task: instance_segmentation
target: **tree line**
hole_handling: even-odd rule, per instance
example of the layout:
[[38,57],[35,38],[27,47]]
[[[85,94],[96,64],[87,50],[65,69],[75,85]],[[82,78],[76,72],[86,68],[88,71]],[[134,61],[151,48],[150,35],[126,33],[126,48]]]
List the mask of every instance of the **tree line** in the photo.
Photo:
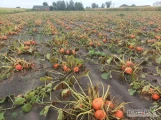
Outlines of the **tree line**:
[[[60,1],[55,2],[54,1],[50,7],[50,10],[84,10],[84,6],[83,6],[82,2],[75,2],[72,0],[65,2],[64,0],[60,0]],[[47,2],[43,2],[43,6],[49,6]]]
[[[84,10],[84,6],[82,2],[74,2],[73,0],[67,1],[65,2],[64,0],[60,0],[56,2],[51,3],[53,4],[51,5],[50,6],[50,10]],[[93,3],[92,2],[91,7],[85,7],[87,8],[103,8],[107,7],[105,8],[110,8],[110,7],[112,3],[111,1],[106,1],[108,2],[102,3],[101,7],[99,7],[99,5],[95,3]],[[49,6],[47,2],[43,2],[43,6]]]
[[101,7],[99,7],[99,5],[95,3],[92,3],[91,7],[93,8],[106,8],[104,7],[109,8],[110,8],[111,4],[112,6],[112,1],[108,1],[104,3],[102,3]]

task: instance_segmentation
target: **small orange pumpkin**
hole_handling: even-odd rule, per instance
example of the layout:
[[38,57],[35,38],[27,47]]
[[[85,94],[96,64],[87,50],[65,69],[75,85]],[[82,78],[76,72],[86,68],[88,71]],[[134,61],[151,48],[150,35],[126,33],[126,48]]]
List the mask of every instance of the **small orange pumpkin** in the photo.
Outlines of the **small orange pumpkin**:
[[102,109],[100,108],[104,105],[104,101],[103,98],[95,98],[92,103],[93,108],[96,110]]
[[74,67],[73,71],[76,73],[80,72],[79,71],[79,67]]
[[66,52],[65,51],[64,48],[61,48],[60,51],[62,53]]
[[106,114],[105,111],[101,110],[97,110],[94,114],[95,118],[99,120],[105,119],[106,118]]
[[29,46],[25,46],[24,48],[25,50],[29,50]]
[[114,115],[116,118],[120,119],[124,118],[124,114],[123,111],[119,110],[117,110]]
[[127,67],[126,69],[125,67],[125,73],[130,74],[132,74],[133,70],[131,67]]
[[139,46],[135,48],[137,49],[135,50],[139,51],[143,51],[144,49],[140,46]]
[[157,93],[153,93],[152,96],[151,96],[153,100],[159,100],[160,98],[160,97]]
[[126,66],[131,67],[135,64],[132,63],[134,62],[128,61],[126,62]]
[[114,104],[110,101],[107,100],[105,103],[106,106],[110,105],[109,106],[110,108],[114,108]]

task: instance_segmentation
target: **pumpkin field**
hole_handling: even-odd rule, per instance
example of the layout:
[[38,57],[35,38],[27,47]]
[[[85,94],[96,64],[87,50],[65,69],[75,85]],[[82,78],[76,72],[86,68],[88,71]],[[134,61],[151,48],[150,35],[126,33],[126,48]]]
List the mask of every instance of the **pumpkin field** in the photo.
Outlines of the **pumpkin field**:
[[[161,118],[161,11],[83,11],[60,11],[54,12],[33,11],[8,14],[0,14],[0,120],[160,120]],[[130,116],[127,111],[136,109],[150,110],[150,113],[145,117],[141,116]]]

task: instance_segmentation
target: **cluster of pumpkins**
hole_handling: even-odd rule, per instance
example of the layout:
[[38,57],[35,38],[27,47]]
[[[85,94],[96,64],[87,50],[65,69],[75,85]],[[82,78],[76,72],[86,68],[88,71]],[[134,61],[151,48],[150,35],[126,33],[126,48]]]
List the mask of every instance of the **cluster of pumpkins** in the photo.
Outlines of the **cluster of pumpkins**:
[[71,55],[71,54],[75,55],[76,53],[76,51],[74,50],[66,50],[63,48],[60,49],[60,53],[61,53],[65,55]]
[[14,66],[17,71],[20,71],[24,69],[30,69],[35,66],[33,65],[35,64],[30,63],[32,64],[24,63],[20,62],[20,63],[15,64],[15,66]]
[[36,45],[36,41],[32,40],[28,40],[30,41],[25,41],[24,44],[25,47],[24,48],[25,50],[29,50],[31,45]]
[[133,67],[134,65],[132,61],[128,61],[123,65],[122,65],[121,69],[127,74],[132,74],[133,72]]
[[[54,69],[59,69],[57,68],[62,67],[65,72],[70,72],[71,71],[71,67],[70,69],[67,65],[61,65],[57,63],[55,65],[54,63],[54,67],[53,65]],[[73,72],[76,73],[78,73],[80,71],[80,67],[82,67],[82,64],[79,65],[73,68]]]
[[[109,105],[109,109],[113,109],[114,108],[114,104],[110,101],[106,100],[105,102],[104,100],[101,96],[100,98],[95,98],[92,103],[92,106],[95,111],[94,115],[96,119],[101,120],[105,119],[107,117],[106,112],[105,112],[103,107],[108,107]],[[118,119],[120,119],[124,118],[124,114],[122,110],[118,109],[120,110],[118,110],[112,115]]]

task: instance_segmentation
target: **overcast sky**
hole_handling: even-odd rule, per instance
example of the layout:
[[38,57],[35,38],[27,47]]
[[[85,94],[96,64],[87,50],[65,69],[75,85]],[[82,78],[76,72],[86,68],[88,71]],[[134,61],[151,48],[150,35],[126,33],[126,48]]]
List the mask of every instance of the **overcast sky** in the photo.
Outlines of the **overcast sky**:
[[[56,0],[0,0],[0,7],[5,7],[14,8],[18,6],[19,6],[23,8],[32,8],[34,4],[35,5],[42,5],[42,4],[44,1],[48,3],[50,5],[51,5],[53,1],[58,1]],[[114,7],[117,7],[123,4],[132,5],[130,4],[143,5],[154,5],[152,4],[158,0],[110,0],[114,3]],[[101,4],[106,2],[107,1],[109,0],[73,0],[74,2],[78,1],[83,3],[84,5],[84,7],[91,6],[92,3],[94,2],[98,4],[100,7],[101,5]],[[70,1],[68,0],[63,0],[66,1]]]

